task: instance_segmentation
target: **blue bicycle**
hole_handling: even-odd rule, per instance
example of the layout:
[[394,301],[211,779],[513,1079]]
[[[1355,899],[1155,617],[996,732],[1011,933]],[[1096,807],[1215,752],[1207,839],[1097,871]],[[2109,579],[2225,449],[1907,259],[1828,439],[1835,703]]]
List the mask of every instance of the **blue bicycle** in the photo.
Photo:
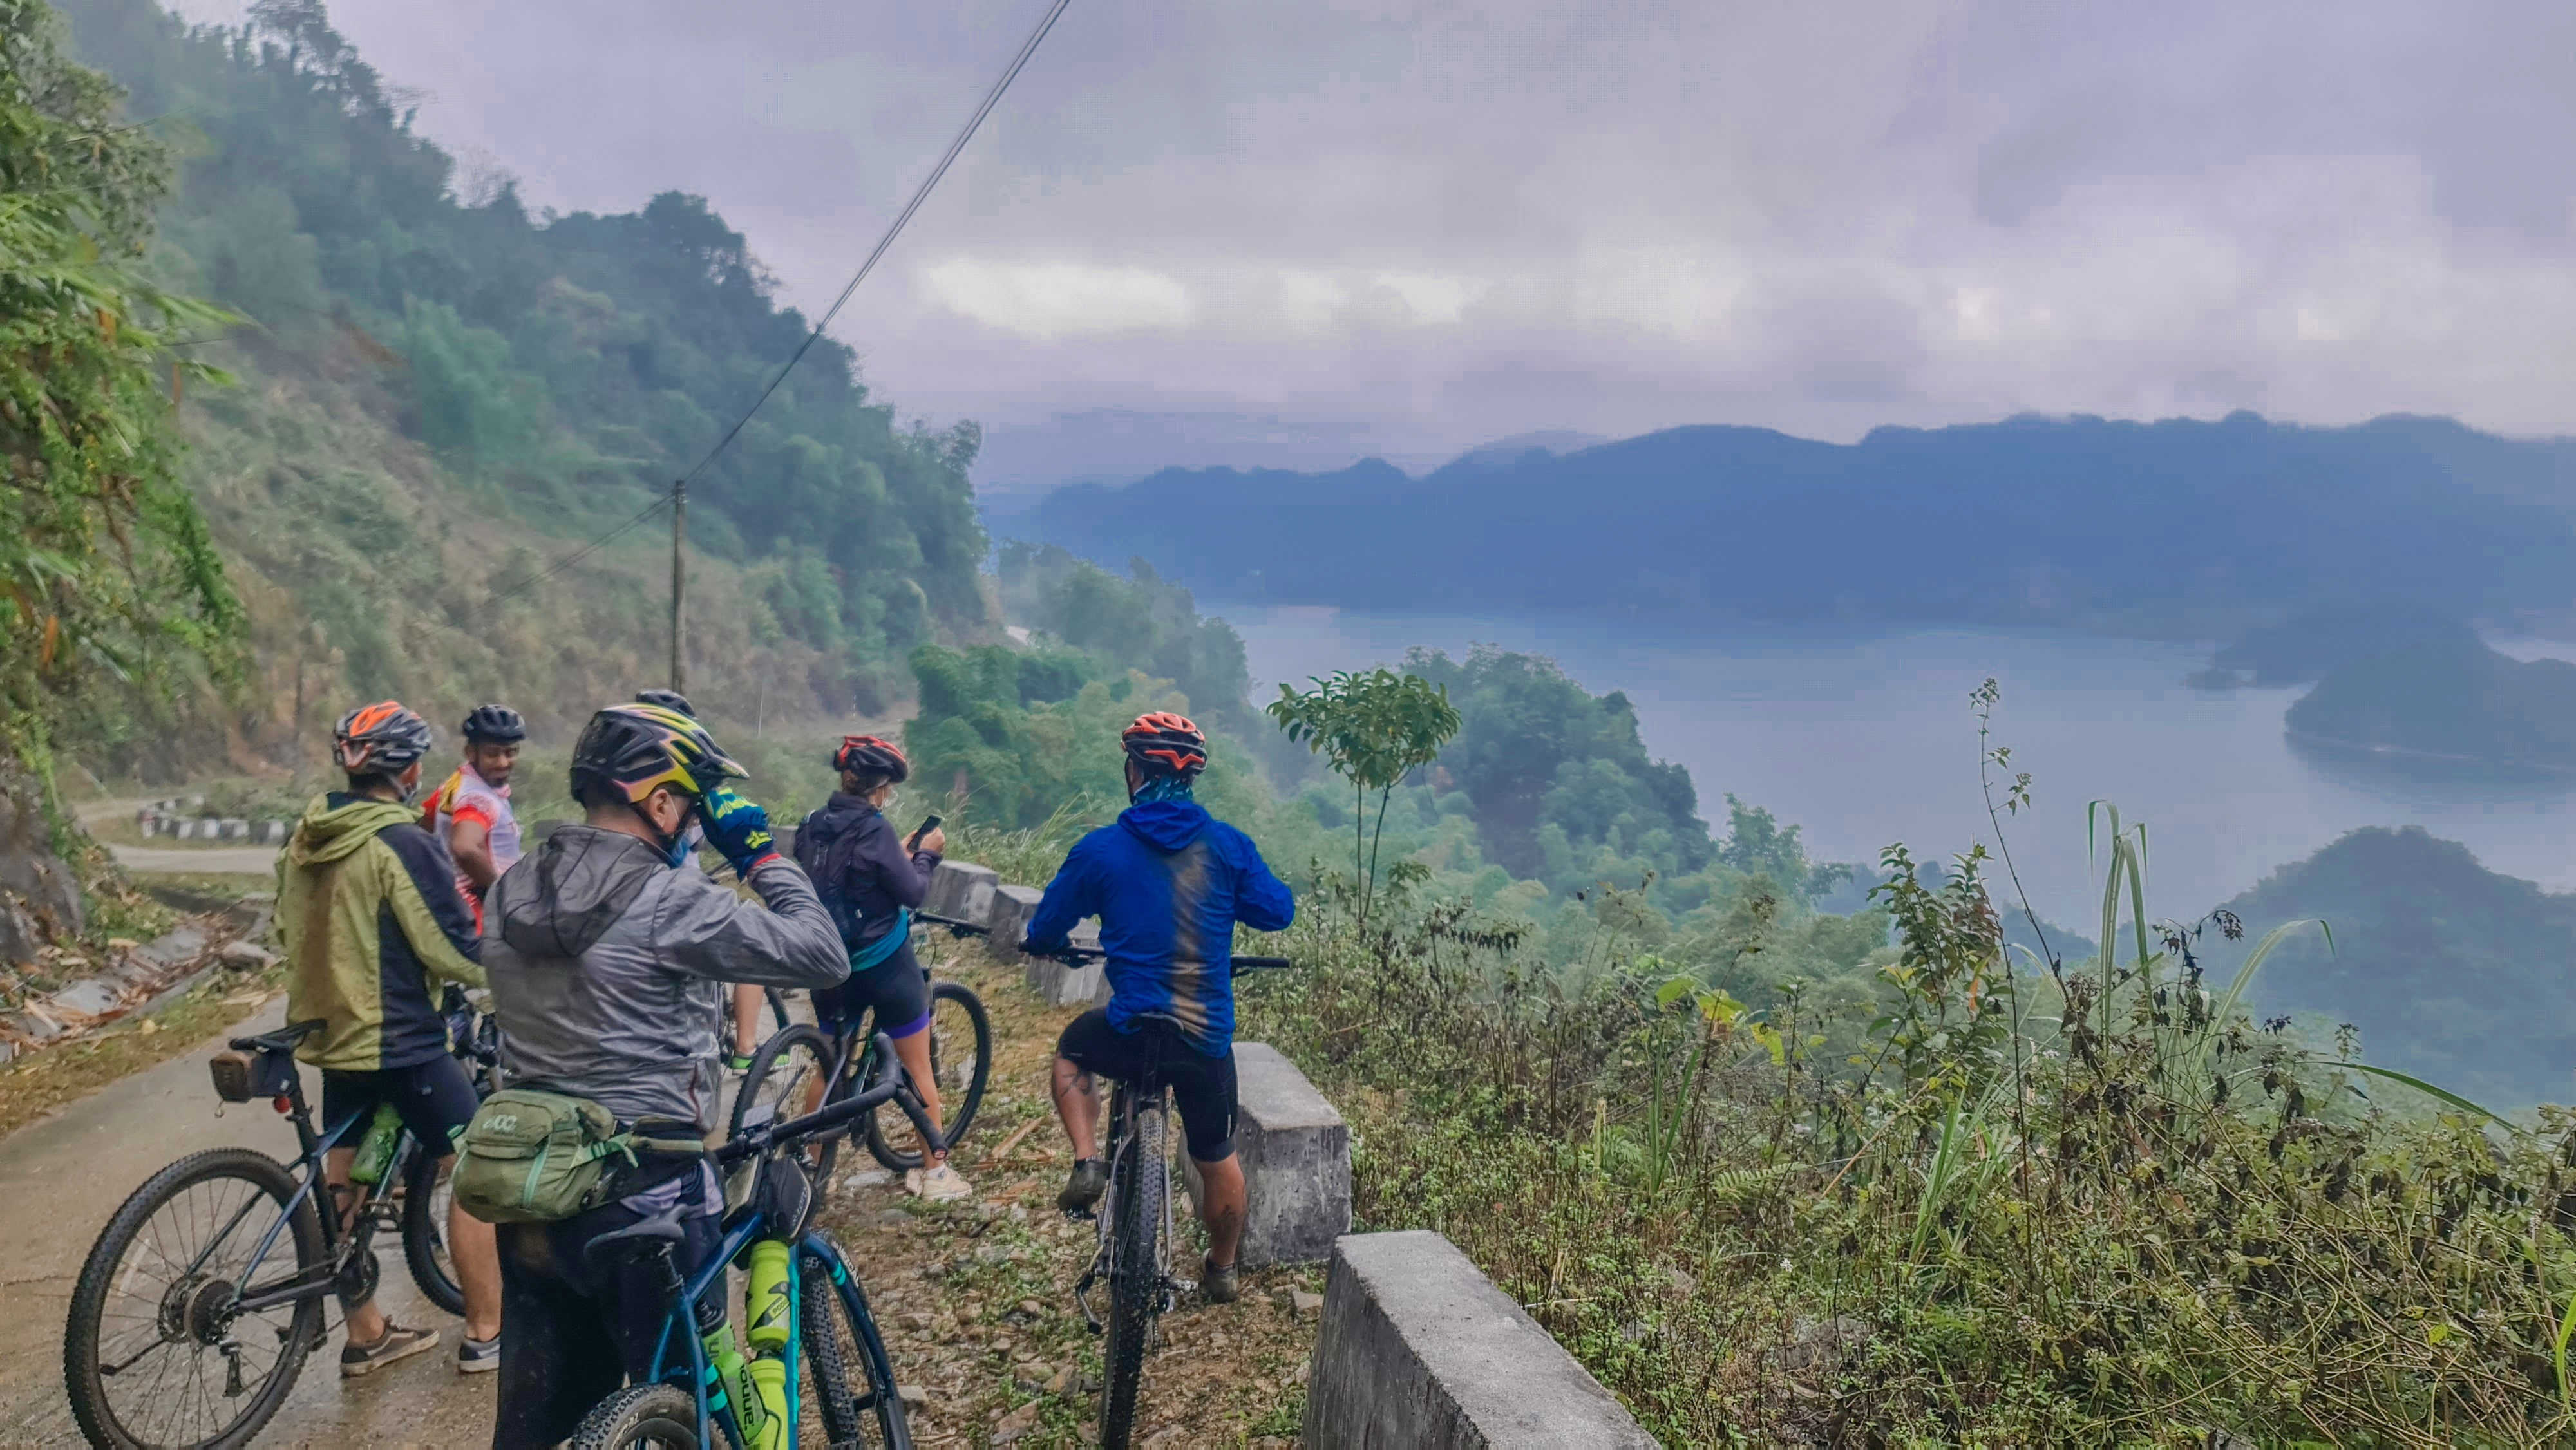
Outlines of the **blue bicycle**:
[[[585,1251],[601,1269],[617,1257],[658,1265],[668,1309],[650,1375],[594,1407],[568,1443],[575,1450],[693,1450],[714,1446],[718,1429],[737,1450],[795,1450],[812,1408],[829,1445],[909,1450],[909,1431],[891,1363],[856,1276],[832,1237],[812,1225],[813,1177],[798,1148],[841,1137],[886,1102],[897,1104],[935,1151],[941,1142],[905,1078],[887,1037],[873,1041],[878,1077],[866,1090],[802,1117],[777,1122],[774,1103],[759,1105],[711,1157],[723,1174],[748,1166],[755,1175],[743,1205],[727,1216],[720,1250],[693,1274],[683,1277],[673,1256],[684,1235],[675,1212],[598,1238]],[[721,1277],[737,1262],[747,1266],[746,1334],[738,1338],[726,1312]]]

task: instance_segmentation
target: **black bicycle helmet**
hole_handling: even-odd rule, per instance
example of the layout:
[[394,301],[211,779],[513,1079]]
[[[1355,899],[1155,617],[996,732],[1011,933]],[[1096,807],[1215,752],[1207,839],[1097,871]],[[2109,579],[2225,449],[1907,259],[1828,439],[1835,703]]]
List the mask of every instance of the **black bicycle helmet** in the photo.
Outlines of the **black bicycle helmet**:
[[396,701],[387,700],[353,710],[339,721],[334,730],[335,755],[342,770],[351,776],[398,775],[424,757],[432,742],[432,729],[420,715]]
[[639,691],[635,697],[637,703],[663,707],[694,719],[697,714],[688,698],[676,690],[654,688]]
[[603,784],[615,787],[629,803],[641,803],[657,787],[668,784],[691,796],[701,797],[730,777],[745,777],[749,773],[719,750],[704,728],[695,719],[661,705],[633,704],[608,707],[595,714],[574,746],[569,785],[576,800],[587,802],[590,789]]
[[881,738],[868,735],[846,735],[831,758],[835,771],[884,777],[898,783],[908,779],[909,762],[897,747]]
[[526,734],[523,718],[515,711],[496,704],[484,704],[473,709],[462,722],[461,733],[465,741],[499,744],[524,742]]

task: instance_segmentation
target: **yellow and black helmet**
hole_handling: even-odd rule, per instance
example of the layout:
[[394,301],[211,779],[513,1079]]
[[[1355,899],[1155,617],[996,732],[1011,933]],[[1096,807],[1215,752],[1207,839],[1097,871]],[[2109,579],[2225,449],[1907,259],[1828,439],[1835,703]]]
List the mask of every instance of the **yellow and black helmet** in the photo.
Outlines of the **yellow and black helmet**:
[[637,703],[611,706],[594,714],[574,746],[569,783],[576,801],[587,801],[590,788],[604,784],[616,788],[629,803],[639,803],[664,784],[693,797],[702,797],[729,777],[745,777],[749,772],[721,752],[703,726],[692,717],[663,706]]

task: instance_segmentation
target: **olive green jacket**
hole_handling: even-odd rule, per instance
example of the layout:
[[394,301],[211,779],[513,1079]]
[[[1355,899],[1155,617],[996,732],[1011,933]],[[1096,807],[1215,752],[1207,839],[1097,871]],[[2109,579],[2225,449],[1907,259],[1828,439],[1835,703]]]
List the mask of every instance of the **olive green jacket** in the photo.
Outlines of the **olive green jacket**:
[[420,825],[415,807],[335,792],[312,800],[280,858],[277,921],[289,967],[289,1022],[323,1019],[326,1028],[302,1041],[297,1056],[326,1070],[369,1071],[413,1066],[449,1052],[447,1029],[430,982],[432,976],[474,987],[485,983],[471,913],[455,886],[456,868],[446,849]]

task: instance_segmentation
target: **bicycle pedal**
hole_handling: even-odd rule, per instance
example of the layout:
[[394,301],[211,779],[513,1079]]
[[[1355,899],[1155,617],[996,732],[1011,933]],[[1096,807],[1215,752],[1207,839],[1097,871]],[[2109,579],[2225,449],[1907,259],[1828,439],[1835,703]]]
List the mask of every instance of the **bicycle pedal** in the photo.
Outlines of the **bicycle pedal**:
[[1097,1222],[1097,1214],[1094,1210],[1086,1209],[1059,1210],[1065,1219],[1076,1222]]

